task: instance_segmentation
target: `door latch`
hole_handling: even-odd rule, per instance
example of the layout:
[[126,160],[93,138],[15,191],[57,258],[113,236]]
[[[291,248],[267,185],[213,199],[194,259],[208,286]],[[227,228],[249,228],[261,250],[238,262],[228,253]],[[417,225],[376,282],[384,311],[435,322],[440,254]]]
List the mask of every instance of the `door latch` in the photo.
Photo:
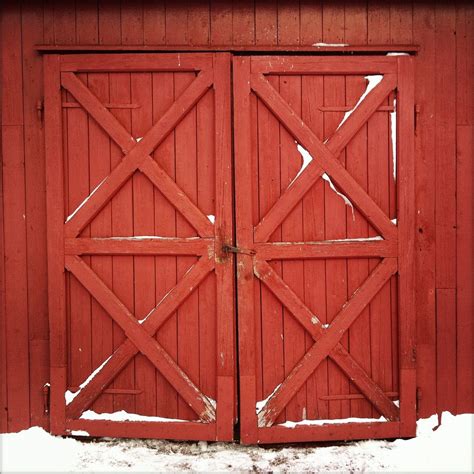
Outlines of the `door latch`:
[[256,252],[254,250],[236,247],[228,244],[224,244],[222,248],[222,252],[226,254],[233,253],[238,254],[255,255]]

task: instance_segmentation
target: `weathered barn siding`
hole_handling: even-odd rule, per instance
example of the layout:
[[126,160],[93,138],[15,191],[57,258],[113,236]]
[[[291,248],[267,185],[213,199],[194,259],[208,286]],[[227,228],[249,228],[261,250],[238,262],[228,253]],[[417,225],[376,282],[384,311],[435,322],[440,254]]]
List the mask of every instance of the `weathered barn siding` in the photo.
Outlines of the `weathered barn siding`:
[[435,5],[431,2],[333,2],[323,6],[321,2],[231,1],[201,2],[134,2],[96,1],[84,0],[69,5],[65,2],[3,2],[1,32],[1,125],[2,163],[0,185],[1,252],[0,285],[1,414],[0,431],[17,430],[36,424],[48,427],[48,418],[44,411],[43,385],[48,381],[48,347],[45,176],[43,133],[38,105],[42,98],[42,58],[33,47],[39,44],[56,45],[193,46],[247,46],[270,47],[279,45],[308,46],[318,42],[368,45],[413,44],[420,46],[416,63],[416,102],[418,106],[416,143],[417,233],[417,304],[419,415],[424,416],[442,410],[457,412],[473,411],[473,284],[472,191],[473,81],[473,6],[462,2]]

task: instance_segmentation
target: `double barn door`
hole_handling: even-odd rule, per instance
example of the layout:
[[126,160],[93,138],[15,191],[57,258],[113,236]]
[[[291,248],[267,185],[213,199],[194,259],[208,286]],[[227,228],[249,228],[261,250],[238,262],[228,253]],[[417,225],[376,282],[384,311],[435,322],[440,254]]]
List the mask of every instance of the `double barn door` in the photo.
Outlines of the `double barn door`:
[[238,436],[244,443],[399,437],[415,435],[415,374],[413,276],[413,65],[410,57],[239,56],[187,54],[50,55],[45,58],[49,302],[51,342],[51,431],[58,434],[216,440],[230,440]]

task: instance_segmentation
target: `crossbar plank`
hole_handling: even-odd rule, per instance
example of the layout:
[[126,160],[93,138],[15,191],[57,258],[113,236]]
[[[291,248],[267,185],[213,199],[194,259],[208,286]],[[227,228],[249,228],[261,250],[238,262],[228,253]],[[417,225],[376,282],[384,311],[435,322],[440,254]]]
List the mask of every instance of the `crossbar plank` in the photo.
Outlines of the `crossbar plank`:
[[[147,133],[140,142],[136,142],[119,122],[78,78],[72,73],[62,73],[62,84],[122,149],[125,156],[121,162],[78,209],[74,213],[73,217],[65,223],[65,236],[76,237],[82,230],[108,202],[145,159],[153,160],[149,155],[169,134],[179,122],[200,99],[207,91],[212,84],[212,72],[207,71],[201,73],[179,97],[162,117]],[[154,185],[164,183],[167,197],[172,203],[176,202],[180,205],[186,204],[183,214],[195,228],[201,236],[205,237],[213,235],[213,228],[211,224],[197,207],[165,172],[155,162],[154,175]],[[156,179],[159,174],[160,179]]]
[[199,256],[213,252],[214,240],[209,238],[205,239],[187,238],[174,238],[152,237],[124,237],[102,238],[72,238],[65,239],[65,254],[68,255],[174,255],[195,255]]
[[[361,212],[387,240],[395,239],[397,234],[396,226],[389,220],[387,216],[360,185],[352,177],[334,155],[315,135],[303,121],[263,76],[252,74],[251,79],[251,87],[268,108],[298,141],[311,153],[313,160],[304,171],[283,194],[267,214],[255,228],[255,240],[259,242],[265,242],[285,217],[303,197],[309,190],[320,176],[326,171],[337,185],[345,193]],[[380,104],[374,100],[374,93],[384,81],[368,95],[366,100],[371,102],[374,112]]]
[[[252,57],[251,68],[252,73],[256,72],[266,74],[290,75],[313,74],[335,74],[339,75],[396,73],[397,69],[397,65],[393,58],[388,57],[375,59],[366,57],[345,57],[343,61],[338,57],[320,56],[322,57],[312,56],[297,57],[291,56],[260,56],[258,57]],[[315,47],[314,52],[321,49]]]
[[203,422],[215,422],[215,408],[209,401],[162,347],[136,319],[133,315],[93,271],[93,270],[78,257],[66,256],[65,261],[66,267],[92,295],[122,329],[134,346],[148,358],[196,413]]
[[323,359],[329,356],[336,362],[382,414],[389,420],[394,420],[398,418],[398,408],[393,404],[379,387],[373,382],[339,342],[344,333],[356,319],[361,312],[387,281],[397,270],[396,258],[387,258],[381,262],[362,285],[358,288],[336,316],[328,329],[324,329],[318,319],[266,262],[257,261],[255,265],[255,273],[311,335],[316,342],[289,374],[280,387],[268,401],[259,414],[259,426],[271,426],[282,410]]
[[385,257],[397,257],[397,241],[387,241],[383,240],[375,241],[364,241],[348,240],[346,241],[295,242],[277,242],[259,243],[255,244],[255,250],[261,260],[269,260],[302,259],[350,258]]

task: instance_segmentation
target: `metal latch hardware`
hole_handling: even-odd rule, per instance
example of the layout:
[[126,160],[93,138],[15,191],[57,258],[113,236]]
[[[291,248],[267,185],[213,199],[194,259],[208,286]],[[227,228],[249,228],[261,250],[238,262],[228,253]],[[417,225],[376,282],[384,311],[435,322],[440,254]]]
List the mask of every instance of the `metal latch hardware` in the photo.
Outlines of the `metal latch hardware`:
[[249,249],[239,248],[228,244],[224,244],[222,248],[222,252],[226,254],[231,253],[251,255],[255,255],[256,251]]

